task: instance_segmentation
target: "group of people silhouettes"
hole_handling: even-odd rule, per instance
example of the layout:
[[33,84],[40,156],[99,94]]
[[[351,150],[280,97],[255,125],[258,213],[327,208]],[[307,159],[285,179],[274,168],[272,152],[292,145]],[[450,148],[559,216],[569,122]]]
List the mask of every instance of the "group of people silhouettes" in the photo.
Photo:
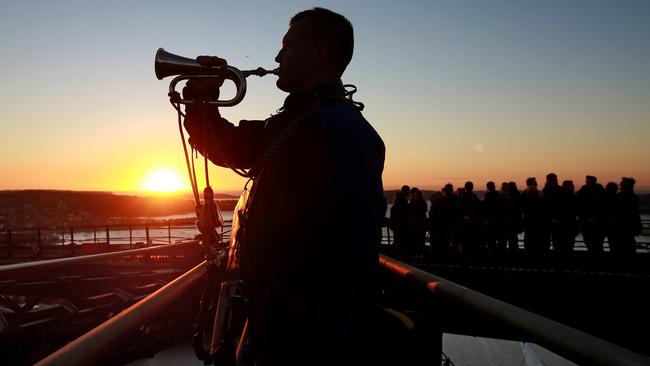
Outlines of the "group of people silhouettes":
[[634,192],[635,179],[623,177],[619,184],[612,182],[603,187],[594,176],[586,176],[585,184],[576,192],[572,180],[564,180],[560,186],[556,173],[549,173],[541,191],[535,177],[526,179],[526,188],[520,192],[515,182],[503,182],[499,192],[494,182],[487,182],[483,201],[475,194],[473,182],[466,182],[463,188],[455,190],[452,184],[446,184],[442,190],[431,194],[429,206],[418,188],[405,186],[397,193],[389,213],[388,225],[393,233],[393,241],[401,258],[409,259],[425,257],[427,234],[432,255],[462,255],[471,257],[483,255],[511,255],[519,252],[519,234],[523,233],[524,254],[539,257],[552,253],[559,256],[567,256],[573,252],[577,234],[581,233],[588,253],[603,254],[606,238],[610,254],[622,257],[631,256],[637,251],[635,238],[642,230],[638,197]]

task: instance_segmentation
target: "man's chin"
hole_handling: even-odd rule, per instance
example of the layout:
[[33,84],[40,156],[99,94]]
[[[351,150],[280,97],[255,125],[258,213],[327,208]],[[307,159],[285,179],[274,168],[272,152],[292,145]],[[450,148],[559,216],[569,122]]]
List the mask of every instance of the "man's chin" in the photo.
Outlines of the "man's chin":
[[276,84],[277,88],[285,92],[290,93],[292,90],[292,88],[288,85],[281,79],[279,78],[276,82]]

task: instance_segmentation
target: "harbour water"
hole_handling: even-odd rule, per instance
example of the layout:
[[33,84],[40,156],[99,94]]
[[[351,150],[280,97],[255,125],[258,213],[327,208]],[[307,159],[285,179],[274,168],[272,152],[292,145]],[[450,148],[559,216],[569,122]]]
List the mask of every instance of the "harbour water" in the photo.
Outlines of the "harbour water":
[[[144,226],[133,228],[130,235],[128,228],[111,230],[110,234],[111,242],[115,244],[128,242],[130,236],[138,238],[140,242],[146,235]],[[162,223],[160,227],[153,227],[149,229],[150,233],[150,237],[155,238],[153,243],[163,243],[168,242],[168,229]],[[642,213],[641,218],[645,225],[645,229],[643,234],[636,237],[637,243],[643,243],[646,247],[650,246],[650,215]],[[191,238],[198,234],[198,230],[194,227],[190,225],[186,227],[173,228],[173,235],[176,240],[182,238],[186,239]],[[164,223],[166,220],[189,219],[195,218],[195,214],[192,212],[189,213],[165,216],[153,217],[147,218],[149,219]],[[75,240],[84,241],[92,241],[96,235],[105,235],[105,231],[97,234],[91,230],[85,232],[75,233]],[[585,246],[580,244],[582,241],[582,235],[578,234],[576,238],[576,250],[586,250]],[[233,211],[222,211],[222,215],[224,220],[228,221],[232,219]],[[69,240],[68,233],[62,233],[65,237],[66,242]],[[605,251],[609,251],[607,243],[605,244]],[[523,234],[520,234],[520,241],[523,241]],[[638,249],[641,251],[648,251],[648,249]],[[386,228],[383,235],[387,235]],[[389,237],[393,237],[392,230]]]

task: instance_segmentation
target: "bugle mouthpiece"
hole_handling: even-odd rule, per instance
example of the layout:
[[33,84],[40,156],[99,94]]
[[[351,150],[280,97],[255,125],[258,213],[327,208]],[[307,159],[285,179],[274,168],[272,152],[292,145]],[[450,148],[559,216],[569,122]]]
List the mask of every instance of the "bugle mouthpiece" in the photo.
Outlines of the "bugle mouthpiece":
[[250,70],[243,70],[242,72],[245,77],[252,76],[250,75],[255,75],[261,77],[271,74],[276,75],[278,75],[279,71],[279,69],[267,70],[261,67],[256,68],[258,69]]

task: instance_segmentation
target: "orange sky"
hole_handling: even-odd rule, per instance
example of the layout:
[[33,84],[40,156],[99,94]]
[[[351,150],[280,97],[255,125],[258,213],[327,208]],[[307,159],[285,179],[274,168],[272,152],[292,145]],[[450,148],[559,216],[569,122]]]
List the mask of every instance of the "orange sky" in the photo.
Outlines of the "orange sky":
[[[470,2],[373,3],[373,12],[355,2],[322,4],[347,15],[355,26],[355,55],[342,80],[359,86],[355,98],[367,105],[363,113],[384,139],[387,149],[384,183],[388,190],[405,184],[436,190],[448,181],[458,186],[471,179],[480,190],[486,181],[516,181],[522,188],[526,177],[536,176],[540,182],[549,171],[580,186],[586,174],[598,176],[601,182],[619,181],[622,176],[635,177],[638,189],[650,189],[650,56],[648,3],[592,2],[588,8],[579,3],[506,1],[497,3]],[[175,115],[166,98],[168,81],[155,80],[153,69],[153,57],[159,46],[181,55],[218,54],[239,68],[272,67],[290,16],[304,7],[289,2],[220,4],[198,1],[180,10],[121,1],[103,3],[74,1],[64,4],[8,2],[0,13],[0,70],[4,71],[0,92],[0,189],[48,189],[141,191],[152,173],[165,168],[187,178]],[[249,79],[247,96],[240,105],[221,111],[228,120],[265,119],[281,105],[285,95],[276,89],[273,78]],[[245,181],[226,169],[212,168],[215,190],[239,191]],[[232,14],[215,23],[213,13]],[[182,32],[171,24],[183,24]]]

